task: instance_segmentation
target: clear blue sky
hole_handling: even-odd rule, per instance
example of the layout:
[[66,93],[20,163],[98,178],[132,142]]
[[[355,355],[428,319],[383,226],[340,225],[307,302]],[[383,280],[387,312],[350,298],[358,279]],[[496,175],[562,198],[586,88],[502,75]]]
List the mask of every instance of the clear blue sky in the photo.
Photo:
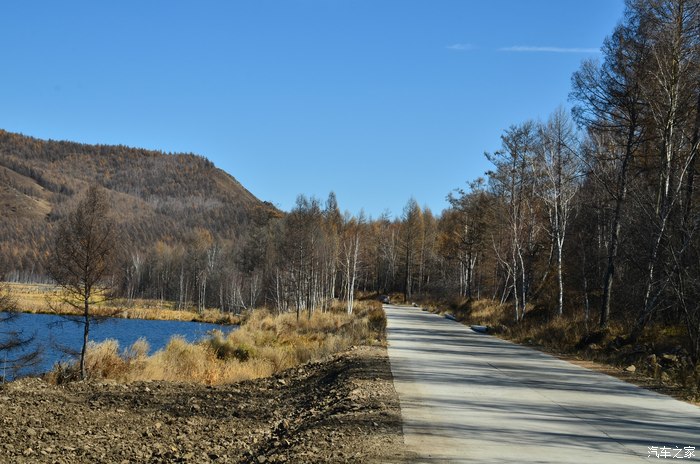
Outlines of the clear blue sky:
[[0,128],[41,138],[142,147],[170,152],[193,152],[206,156],[258,196],[288,211],[299,193],[325,198],[330,190],[336,191],[341,208],[356,213],[362,208],[375,218],[386,209],[398,216],[411,195],[438,214],[446,206],[445,195],[489,169],[482,152],[499,149],[502,130],[529,118],[544,119],[558,105],[567,103],[571,74],[585,58],[592,57],[623,14],[623,0],[392,0],[114,1],[46,1],[5,2],[0,19],[3,65],[0,74]]

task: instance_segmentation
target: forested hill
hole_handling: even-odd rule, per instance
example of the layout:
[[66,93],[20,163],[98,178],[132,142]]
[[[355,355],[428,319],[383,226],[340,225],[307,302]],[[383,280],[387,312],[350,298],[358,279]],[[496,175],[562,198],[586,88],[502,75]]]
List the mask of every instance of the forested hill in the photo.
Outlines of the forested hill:
[[244,235],[246,226],[257,216],[265,217],[276,213],[274,207],[257,199],[234,178],[216,167],[206,158],[190,154],[170,154],[123,146],[91,145],[60,141],[46,141],[0,130],[0,207],[3,211],[0,226],[0,270],[14,271],[21,270],[27,273],[42,274],[41,257],[54,223],[70,210],[86,187],[92,183],[99,184],[108,190],[114,213],[130,245],[136,249],[144,250],[160,241],[171,244],[187,241],[189,237],[207,230],[214,239],[227,240]]

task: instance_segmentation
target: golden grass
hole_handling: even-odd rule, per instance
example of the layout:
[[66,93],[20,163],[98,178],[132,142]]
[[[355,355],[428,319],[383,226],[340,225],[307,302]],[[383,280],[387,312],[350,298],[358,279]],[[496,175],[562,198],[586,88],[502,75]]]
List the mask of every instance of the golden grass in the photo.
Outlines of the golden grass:
[[[347,349],[354,345],[382,343],[386,321],[381,305],[375,302],[360,302],[354,315],[348,315],[343,312],[315,312],[310,319],[305,314],[297,321],[295,314],[273,315],[264,310],[255,310],[240,328],[227,334],[216,330],[200,342],[191,344],[178,337],[172,338],[165,348],[148,357],[148,344],[143,339],[121,352],[115,339],[89,345],[86,357],[86,363],[90,378],[107,378],[122,382],[145,380],[160,380],[180,382],[193,382],[211,385],[229,383],[268,376],[305,362],[318,359]],[[74,377],[77,373],[76,366],[55,368],[48,377],[55,382]]]
[[[130,301],[123,299],[117,299],[94,305],[91,310],[95,316],[134,319],[190,321],[225,324],[240,324],[240,317],[230,313],[224,313],[217,309],[207,309],[201,314],[197,313],[193,307],[177,311],[175,302],[168,301],[137,299]],[[11,293],[18,303],[18,309],[23,312],[32,313],[70,315],[81,315],[80,310],[62,302],[60,289],[54,285],[42,284],[27,284],[7,283]]]
[[[586,336],[595,330],[597,326],[594,320],[585,321],[582,314],[578,314],[571,316],[558,317],[553,313],[528,305],[524,320],[516,323],[513,304],[509,303],[502,304],[496,300],[485,299],[468,301],[464,299],[453,303],[453,311],[458,320],[469,324],[489,326],[493,332],[519,343],[538,345],[560,352],[572,352],[576,350],[576,345]],[[612,337],[623,334],[622,327],[613,320],[605,336]]]

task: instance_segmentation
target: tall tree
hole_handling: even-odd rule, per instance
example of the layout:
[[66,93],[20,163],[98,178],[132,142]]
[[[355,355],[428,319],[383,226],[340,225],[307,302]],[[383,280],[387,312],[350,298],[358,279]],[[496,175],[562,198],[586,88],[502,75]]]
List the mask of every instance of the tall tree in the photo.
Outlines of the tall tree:
[[411,198],[407,203],[404,208],[402,217],[403,221],[401,229],[401,238],[402,254],[404,270],[404,285],[403,289],[404,297],[404,302],[408,302],[412,295],[413,279],[414,268],[417,255],[420,253],[421,243],[424,233],[423,215],[420,207],[415,199]]
[[696,0],[659,0],[643,1],[636,0],[628,2],[628,15],[638,18],[638,34],[648,42],[651,56],[641,87],[648,115],[649,133],[654,142],[650,150],[657,176],[654,200],[647,211],[651,228],[643,309],[637,321],[634,336],[638,335],[644,327],[652,318],[666,284],[668,275],[663,275],[664,244],[668,242],[673,215],[680,216],[679,208],[686,179],[694,165],[698,147],[692,134],[700,76],[698,70],[700,55],[700,3]]
[[495,195],[501,198],[504,211],[504,220],[508,226],[509,240],[509,249],[507,253],[499,254],[499,261],[508,269],[508,279],[511,283],[511,293],[514,302],[515,320],[522,320],[525,316],[531,285],[533,280],[532,269],[532,261],[535,255],[538,231],[537,214],[534,192],[533,160],[536,142],[535,122],[528,121],[520,125],[510,127],[501,137],[503,149],[487,156],[496,169],[487,173]]
[[536,158],[535,178],[538,185],[537,191],[546,206],[549,219],[549,232],[555,250],[557,265],[558,295],[558,314],[562,316],[564,309],[563,254],[565,240],[572,211],[572,203],[578,189],[580,172],[580,164],[578,156],[578,142],[570,118],[561,106],[550,117],[546,124],[540,125],[538,132],[539,138]]
[[364,214],[361,212],[359,218],[351,218],[347,217],[344,222],[341,249],[341,266],[344,272],[344,293],[346,297],[347,314],[352,314],[354,303],[354,296],[358,272],[361,241],[361,236],[365,223]]
[[480,178],[470,183],[468,191],[459,189],[455,193],[451,193],[448,197],[452,210],[457,213],[456,221],[449,235],[443,235],[442,244],[450,254],[457,258],[459,265],[459,273],[460,293],[469,299],[473,299],[474,293],[473,289],[475,277],[475,270],[478,258],[485,247],[485,235],[487,227],[486,219],[487,197],[484,187],[484,180]]
[[96,186],[91,186],[75,209],[68,214],[57,226],[47,263],[47,268],[53,280],[63,291],[63,302],[81,311],[80,321],[83,325],[83,341],[80,357],[80,375],[83,380],[87,377],[85,357],[94,305],[110,298],[114,289],[114,280],[110,278],[114,270],[118,239],[115,223],[109,218],[109,201],[104,190]]
[[602,48],[604,59],[602,64],[589,60],[584,62],[581,67],[573,76],[571,98],[576,102],[572,112],[578,123],[588,129],[597,144],[596,157],[588,161],[591,172],[607,170],[610,175],[597,175],[597,179],[605,183],[605,187],[614,201],[607,248],[607,265],[604,278],[599,324],[601,328],[607,328],[610,316],[610,307],[614,276],[618,259],[623,212],[626,201],[629,184],[629,172],[632,167],[633,158],[644,141],[643,118],[644,105],[641,84],[649,52],[647,43],[637,35],[638,18],[628,17],[625,22],[617,26],[612,36],[606,39]]

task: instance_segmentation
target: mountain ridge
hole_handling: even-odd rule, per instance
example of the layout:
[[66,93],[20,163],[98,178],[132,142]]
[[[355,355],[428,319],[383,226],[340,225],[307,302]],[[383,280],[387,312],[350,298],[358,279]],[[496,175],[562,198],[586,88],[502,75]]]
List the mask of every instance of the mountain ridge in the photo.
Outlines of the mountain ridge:
[[41,274],[43,270],[43,257],[53,225],[73,207],[81,193],[91,184],[98,184],[107,190],[117,223],[134,248],[143,250],[159,241],[173,243],[182,242],[197,229],[207,230],[217,240],[232,240],[245,235],[247,226],[258,218],[280,214],[272,204],[259,200],[233,176],[217,167],[205,157],[189,153],[171,153],[117,145],[94,145],[65,141],[44,140],[0,129],[0,206],[3,212],[0,227],[0,271],[20,271],[30,274]]

